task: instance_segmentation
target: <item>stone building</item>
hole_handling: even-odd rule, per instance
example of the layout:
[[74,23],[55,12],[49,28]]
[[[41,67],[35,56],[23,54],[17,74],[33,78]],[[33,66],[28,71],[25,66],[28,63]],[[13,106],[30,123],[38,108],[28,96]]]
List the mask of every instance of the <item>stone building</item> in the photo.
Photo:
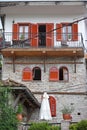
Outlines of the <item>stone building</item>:
[[[41,103],[42,94],[46,91],[53,100],[54,103],[51,106],[52,121],[51,122],[55,123],[59,123],[63,120],[61,110],[64,105],[68,105],[75,108],[72,114],[72,122],[77,122],[83,119],[87,119],[87,96],[86,73],[86,33],[87,23],[86,18],[84,18],[87,11],[86,6],[87,8],[87,3],[83,1],[82,2],[68,1],[67,2],[55,0],[47,1],[36,1],[30,0],[32,1],[25,1],[17,2],[19,1],[9,2],[0,2],[0,6],[1,28],[1,34],[3,34],[2,40],[0,41],[1,51],[3,61],[2,70],[2,80],[12,80],[16,82],[20,83],[26,86],[32,93],[39,103]],[[39,109],[34,109],[31,113],[29,120],[38,121],[39,119]],[[29,109],[27,106],[27,110]]]

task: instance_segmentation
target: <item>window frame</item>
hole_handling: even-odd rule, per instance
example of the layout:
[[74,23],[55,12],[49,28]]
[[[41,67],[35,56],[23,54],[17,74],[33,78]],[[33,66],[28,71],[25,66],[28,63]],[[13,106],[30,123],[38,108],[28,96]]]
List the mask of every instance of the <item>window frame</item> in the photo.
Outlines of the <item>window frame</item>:
[[[32,73],[32,77],[33,81],[41,81],[41,68],[37,66],[35,66],[34,68],[33,66]],[[34,69],[37,69],[37,67],[40,71],[40,79],[34,79]]]
[[63,33],[62,29],[64,24],[65,25],[68,26],[66,27],[71,26],[71,31],[72,29],[71,33],[72,32],[70,37],[70,31],[68,34],[68,28],[66,33],[68,38],[68,39],[65,40],[70,41],[78,41],[78,23],[66,23],[62,22],[64,23],[57,23],[56,26],[56,41],[63,41],[62,35]]
[[[62,40],[66,41],[71,40],[72,40],[72,36],[73,32],[72,31],[72,24],[68,23],[62,23]],[[71,32],[69,32],[69,26],[71,28]],[[65,32],[63,32],[63,30],[65,27]],[[64,38],[63,40],[63,35],[65,35]],[[70,36],[70,37],[69,38],[69,36]]]
[[[62,66],[59,68],[59,81],[64,81],[64,82],[68,82],[69,81],[69,71],[68,68],[64,66]],[[60,69],[62,69],[63,73],[62,74],[63,75],[63,79],[60,79]],[[64,75],[67,75],[67,79],[64,78]],[[66,70],[67,73],[64,72]],[[64,69],[66,69],[64,70]],[[65,74],[64,74],[65,73]]]

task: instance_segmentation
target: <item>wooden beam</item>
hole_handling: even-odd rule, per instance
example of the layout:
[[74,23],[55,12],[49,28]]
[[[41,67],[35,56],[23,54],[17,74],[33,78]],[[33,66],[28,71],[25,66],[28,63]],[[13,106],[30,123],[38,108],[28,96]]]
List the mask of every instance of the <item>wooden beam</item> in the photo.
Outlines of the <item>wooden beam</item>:
[[17,105],[21,97],[21,94],[19,94],[14,102],[13,107],[15,108]]
[[26,99],[24,100],[28,102],[31,107],[32,105],[32,108],[36,108],[35,107],[32,102],[33,101],[28,100],[25,96],[24,98]]
[[15,58],[14,51],[10,52],[12,53],[13,63],[13,73],[15,73]]
[[46,56],[44,56],[44,72],[46,72]]
[[[62,61],[56,61],[52,62],[45,62],[45,64],[76,64],[74,63],[79,64],[83,64],[83,62],[79,62],[69,61],[66,62]],[[44,62],[18,62],[14,61],[15,64],[44,64]],[[13,62],[5,62],[5,64],[13,64]]]
[[[87,95],[87,92],[60,92],[57,91],[53,92],[46,92],[49,94],[53,94],[66,95]],[[40,95],[44,93],[42,92],[33,92],[33,94],[40,94]]]

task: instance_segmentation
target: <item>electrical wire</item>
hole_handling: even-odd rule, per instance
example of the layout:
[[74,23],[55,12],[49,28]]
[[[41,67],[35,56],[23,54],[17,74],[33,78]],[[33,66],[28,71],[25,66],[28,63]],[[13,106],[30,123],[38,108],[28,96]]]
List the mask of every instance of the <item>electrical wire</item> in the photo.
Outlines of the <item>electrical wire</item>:
[[[86,19],[87,19],[87,17],[83,17],[85,18],[82,18],[78,20],[76,20],[67,24],[68,25],[64,25],[63,27],[62,26],[51,30],[47,32],[43,32],[43,34],[48,34],[57,30],[63,28],[65,26],[70,26],[75,23],[77,23]],[[29,40],[39,37],[39,33],[38,36],[36,33],[34,36],[24,40],[20,41],[21,44]],[[84,51],[85,49],[87,53],[87,50],[85,46],[84,47],[84,43],[82,43],[83,45]],[[0,50],[7,48],[9,47],[2,47],[1,49],[0,47]],[[10,47],[15,46],[13,44],[9,46]],[[2,41],[5,42],[5,40]],[[4,33],[3,34],[4,36]]]

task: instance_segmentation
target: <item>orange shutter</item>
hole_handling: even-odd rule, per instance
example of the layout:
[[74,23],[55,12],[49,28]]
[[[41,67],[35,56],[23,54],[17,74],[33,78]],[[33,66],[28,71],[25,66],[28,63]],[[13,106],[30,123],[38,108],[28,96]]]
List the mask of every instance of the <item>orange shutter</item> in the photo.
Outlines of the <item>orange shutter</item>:
[[22,80],[25,81],[31,81],[32,79],[32,72],[28,67],[23,70],[23,75]]
[[51,116],[54,117],[56,116],[56,101],[54,97],[53,96],[49,96],[50,108],[51,112]]
[[56,24],[56,39],[57,41],[61,41],[62,39],[62,24]]
[[49,47],[53,47],[54,45],[54,31],[52,31],[54,28],[54,24],[52,23],[48,23],[50,24],[46,24],[46,46]]
[[12,30],[13,28],[12,33],[13,31],[12,39],[14,40],[18,40],[18,24],[13,24],[13,26]]
[[73,24],[72,27],[72,40],[74,41],[78,41],[78,24]]
[[38,46],[38,29],[37,24],[32,24],[31,27],[31,46],[36,47]]
[[50,77],[50,81],[58,81],[59,77],[58,70],[56,67],[54,67],[50,69],[50,76],[49,79]]

